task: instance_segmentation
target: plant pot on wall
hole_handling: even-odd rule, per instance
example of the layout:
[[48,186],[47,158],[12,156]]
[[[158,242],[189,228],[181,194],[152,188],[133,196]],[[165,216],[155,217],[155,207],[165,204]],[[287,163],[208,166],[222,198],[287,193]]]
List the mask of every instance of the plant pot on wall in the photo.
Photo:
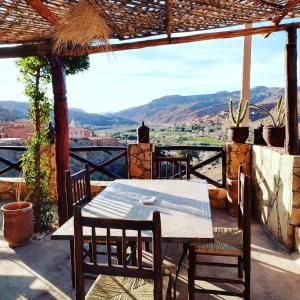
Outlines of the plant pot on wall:
[[263,137],[268,146],[273,147],[282,147],[284,146],[285,134],[285,127],[263,127]]
[[3,234],[4,238],[8,243],[11,248],[16,247],[24,245],[28,243],[33,233],[32,207],[32,203],[28,202],[12,202],[14,203],[7,204],[2,207],[1,210],[3,214]]
[[249,134],[249,127],[230,127],[228,130],[228,136],[231,141],[235,143],[245,143],[248,138]]

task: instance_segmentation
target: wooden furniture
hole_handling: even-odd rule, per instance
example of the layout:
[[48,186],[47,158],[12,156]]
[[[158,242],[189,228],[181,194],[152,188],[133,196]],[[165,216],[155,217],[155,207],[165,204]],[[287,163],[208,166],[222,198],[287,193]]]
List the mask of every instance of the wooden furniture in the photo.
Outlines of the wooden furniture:
[[[85,168],[82,170],[72,175],[71,175],[69,170],[66,171],[65,176],[66,197],[68,210],[68,218],[70,219],[73,215],[74,207],[75,205],[83,207],[91,201],[91,190],[90,183],[89,168],[88,164],[85,164]],[[74,245],[73,240],[70,240],[70,254],[71,270],[72,284],[74,288],[75,286],[74,261],[74,255],[73,257],[74,249]],[[113,244],[116,246],[116,253],[112,253],[118,257],[119,261],[121,261],[121,251],[120,253],[121,245],[118,241]],[[130,243],[131,251],[131,256],[133,264],[137,263],[136,262],[135,249],[135,243]],[[85,251],[85,257],[88,256],[91,258],[91,244],[90,244],[82,249]],[[105,239],[97,242],[101,245],[106,243]],[[98,254],[103,255],[107,253],[99,250]]]
[[153,178],[160,179],[190,179],[190,158],[189,156],[183,157],[172,157],[154,156],[154,160],[155,172]]
[[84,164],[84,169],[72,175],[68,169],[65,173],[65,177],[66,197],[67,201],[68,219],[73,216],[74,205],[77,204],[83,206],[88,203],[92,199],[91,194],[90,179],[89,172],[89,168],[88,164]]
[[[153,212],[153,219],[144,221],[87,217],[83,217],[81,213],[81,208],[76,206],[74,213],[75,251],[76,271],[76,300],[93,299],[110,299],[114,298],[139,299],[152,299],[157,300],[166,299],[170,299],[171,289],[171,280],[170,273],[163,276],[161,248],[161,235],[160,212]],[[153,252],[153,261],[151,265],[144,265],[142,258],[142,231],[147,231],[152,233]],[[107,257],[106,262],[99,262],[97,258],[97,253],[96,249],[97,245],[96,228],[100,228],[106,231]],[[121,231],[122,256],[122,260],[121,264],[114,262],[111,255],[112,239],[113,232],[117,230]],[[92,242],[92,262],[86,262],[83,258],[83,246],[84,242],[83,225],[91,234],[90,238]],[[127,265],[126,252],[126,245],[129,240],[131,241],[135,240],[137,245],[137,266],[131,266]],[[90,289],[85,297],[84,277],[84,273],[99,275]],[[129,238],[127,235],[129,229],[131,233]],[[131,236],[134,231],[135,237]]]
[[[215,240],[214,243],[192,244],[189,249],[189,264],[188,279],[189,299],[193,300],[196,293],[215,294],[224,295],[239,296],[245,299],[250,299],[250,263],[251,227],[250,186],[250,178],[242,173],[240,167],[239,172],[239,201],[238,224],[238,228],[229,228],[217,227],[213,228]],[[196,265],[204,266],[223,267],[237,267],[238,271],[238,276],[242,279],[230,279],[228,278],[200,276],[196,275]],[[200,289],[195,287],[195,280],[206,281],[212,283],[243,284],[244,288],[243,292],[228,291],[220,290],[214,290]],[[197,260],[197,255],[211,255],[229,257],[237,257],[238,261],[237,264],[221,263],[217,263]]]

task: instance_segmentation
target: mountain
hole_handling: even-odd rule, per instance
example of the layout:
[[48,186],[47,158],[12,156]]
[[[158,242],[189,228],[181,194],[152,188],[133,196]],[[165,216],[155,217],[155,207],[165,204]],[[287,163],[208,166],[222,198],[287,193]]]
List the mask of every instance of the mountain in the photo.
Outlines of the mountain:
[[[119,125],[131,125],[136,124],[136,122],[119,116],[113,115],[104,115],[93,113],[88,113],[81,109],[69,108],[69,120],[73,119],[77,122],[82,125],[106,126]],[[0,101],[0,120],[4,120],[6,121],[18,119],[23,118],[28,118],[28,106],[29,106],[27,102],[7,101]]]
[[[157,124],[185,123],[185,122],[193,120],[200,120],[209,117],[213,118],[221,113],[228,112],[228,107],[229,99],[232,98],[236,105],[240,98],[240,91],[226,92],[228,91],[221,91],[213,94],[195,95],[190,96],[172,95],[166,96],[156,99],[145,105],[135,107],[118,112],[116,115],[125,118],[140,122],[144,120],[148,123]],[[251,89],[250,103],[263,105],[266,109],[271,109],[275,106],[280,95],[284,94],[284,88],[259,86]],[[266,116],[258,110],[251,110],[251,119],[255,120]]]

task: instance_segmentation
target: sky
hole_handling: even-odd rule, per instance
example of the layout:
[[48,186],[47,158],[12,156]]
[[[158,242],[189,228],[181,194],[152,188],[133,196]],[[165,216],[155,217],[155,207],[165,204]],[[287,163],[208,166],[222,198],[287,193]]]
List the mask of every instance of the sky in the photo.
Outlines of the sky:
[[[80,74],[67,77],[67,94],[69,106],[83,109],[88,112],[102,113],[119,111],[131,107],[145,104],[162,96],[178,94],[183,95],[190,95],[212,93],[220,91],[232,91],[241,89],[243,45],[243,37],[231,39],[206,41],[176,45],[172,45],[116,52],[112,54],[98,54],[90,55],[90,69]],[[259,85],[284,87],[284,64],[285,32],[272,33],[266,40],[263,36],[253,36],[252,47],[251,88]],[[26,101],[22,84],[17,81],[18,74],[14,59],[0,59],[0,100]],[[51,85],[48,94],[52,95]]]

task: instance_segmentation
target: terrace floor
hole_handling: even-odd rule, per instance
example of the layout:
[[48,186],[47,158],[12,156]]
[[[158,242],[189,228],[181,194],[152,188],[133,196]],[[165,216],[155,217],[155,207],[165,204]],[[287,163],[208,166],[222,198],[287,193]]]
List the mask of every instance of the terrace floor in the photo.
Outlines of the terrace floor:
[[[21,299],[74,299],[74,293],[71,286],[69,262],[69,246],[68,242],[62,241],[52,241],[48,235],[43,240],[34,240],[25,246],[15,249],[10,249],[4,239],[0,230],[0,298],[4,300]],[[252,271],[251,294],[251,299],[300,299],[300,253],[295,253],[289,254],[275,241],[268,235],[260,224],[253,222],[252,227]],[[214,210],[213,215],[214,225],[221,226],[230,226],[235,225],[235,219],[228,216],[226,212],[221,210]],[[187,290],[186,259],[178,281],[178,294],[177,299],[187,299]],[[169,245],[166,255],[167,265],[174,270],[174,262],[178,261],[182,249],[176,245]],[[198,295],[198,299],[228,299],[223,296]],[[208,270],[203,268],[202,272],[209,271],[209,275],[221,273],[212,269]],[[234,271],[229,270],[228,274]],[[0,206],[4,204],[0,201]],[[204,286],[202,282],[199,286]],[[218,288],[223,288],[220,284]]]

